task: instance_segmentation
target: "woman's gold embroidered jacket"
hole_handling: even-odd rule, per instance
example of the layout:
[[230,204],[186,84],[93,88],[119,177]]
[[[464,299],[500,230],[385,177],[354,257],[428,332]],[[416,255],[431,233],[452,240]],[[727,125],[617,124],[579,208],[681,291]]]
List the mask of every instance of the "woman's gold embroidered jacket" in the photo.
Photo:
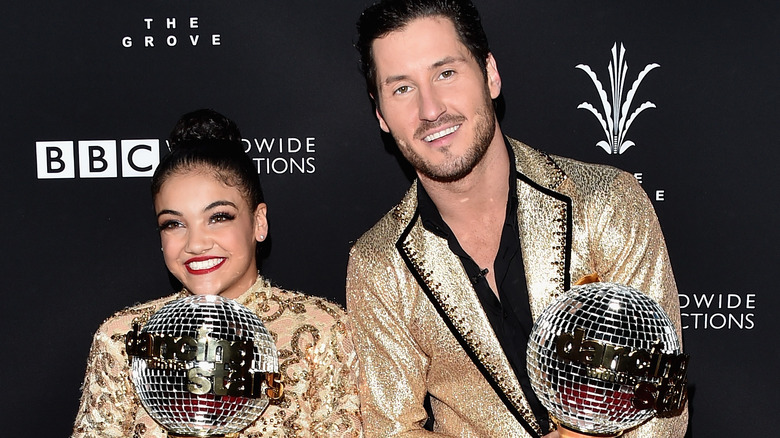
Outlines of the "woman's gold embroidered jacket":
[[[425,436],[431,432],[421,429],[427,417],[423,402],[429,392],[435,421],[434,432],[461,437],[529,437],[517,418],[522,417],[543,436],[525,399],[520,386],[458,257],[451,252],[446,240],[426,230],[417,216],[415,183],[399,204],[358,240],[351,250],[347,280],[347,307],[353,323],[353,337],[360,364],[359,392],[366,437]],[[633,176],[608,166],[587,164],[561,157],[550,156],[510,139],[516,161],[519,233],[532,314],[534,318],[576,279],[595,272],[604,280],[633,286],[654,298],[668,312],[680,335],[679,300],[661,229],[649,200]],[[687,410],[677,417],[653,420],[624,435],[629,438],[683,437],[687,426]]]
[[[297,437],[357,437],[362,436],[355,376],[356,361],[347,318],[341,307],[326,300],[272,287],[262,277],[236,300],[257,314],[276,341],[281,372],[285,384],[283,398],[269,405],[259,418],[236,438]],[[167,434],[148,414],[142,406],[129,377],[130,369],[125,347],[125,336],[135,321],[142,325],[161,307],[174,299],[186,296],[189,292],[183,291],[177,294],[125,309],[106,320],[95,334],[88,361],[80,406],[74,426],[72,438],[164,438]]]

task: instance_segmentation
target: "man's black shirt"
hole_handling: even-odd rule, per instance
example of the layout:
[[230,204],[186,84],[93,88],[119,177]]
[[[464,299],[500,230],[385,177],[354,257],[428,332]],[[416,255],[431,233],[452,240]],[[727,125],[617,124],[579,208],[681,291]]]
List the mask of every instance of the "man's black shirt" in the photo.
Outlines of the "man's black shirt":
[[[497,337],[511,365],[536,418],[543,431],[548,430],[549,425],[547,412],[532,390],[526,368],[526,348],[533,324],[530,308],[520,244],[517,217],[518,202],[516,189],[517,183],[513,152],[509,147],[510,162],[509,190],[505,221],[502,231],[499,249],[493,267],[481,267],[463,250],[454,234],[442,218],[436,206],[418,180],[417,187],[418,209],[424,227],[435,234],[446,239],[452,252],[459,257],[466,273],[472,281],[475,291]],[[499,301],[485,277],[489,269],[493,270],[498,288]]]

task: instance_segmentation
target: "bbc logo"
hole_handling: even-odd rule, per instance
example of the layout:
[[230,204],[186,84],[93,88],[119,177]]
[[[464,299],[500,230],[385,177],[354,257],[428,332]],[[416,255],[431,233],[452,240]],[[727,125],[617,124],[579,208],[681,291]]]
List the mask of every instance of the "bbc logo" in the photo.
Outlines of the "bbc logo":
[[[137,140],[121,140],[118,152],[116,140],[77,141],[77,148],[72,141],[36,141],[37,169],[38,179],[59,179],[76,178],[78,173],[78,178],[117,178],[121,167],[121,177],[150,177],[159,163],[159,139],[141,139]],[[75,164],[78,157],[78,166]]]

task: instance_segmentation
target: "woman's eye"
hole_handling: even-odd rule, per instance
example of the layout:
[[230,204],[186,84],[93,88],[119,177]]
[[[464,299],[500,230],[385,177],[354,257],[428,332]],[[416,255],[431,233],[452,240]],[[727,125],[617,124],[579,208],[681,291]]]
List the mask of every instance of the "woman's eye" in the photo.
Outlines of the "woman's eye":
[[172,220],[168,220],[170,221],[165,221],[158,225],[158,230],[160,231],[171,230],[184,227],[183,226],[183,225],[180,221]]
[[211,216],[210,221],[212,223],[218,223],[231,221],[236,218],[235,217],[234,215],[229,213],[223,212],[219,213],[217,213]]

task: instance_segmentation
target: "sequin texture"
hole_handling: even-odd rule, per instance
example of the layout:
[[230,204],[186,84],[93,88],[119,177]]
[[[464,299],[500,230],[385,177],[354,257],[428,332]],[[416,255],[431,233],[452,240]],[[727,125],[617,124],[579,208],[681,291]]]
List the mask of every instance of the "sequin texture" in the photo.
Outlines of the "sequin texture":
[[[353,322],[355,347],[360,360],[359,384],[365,433],[367,437],[422,436],[427,415],[422,403],[428,393],[431,397],[431,407],[435,418],[434,431],[460,437],[529,437],[517,418],[522,418],[540,433],[520,387],[465,272],[445,240],[427,231],[417,219],[415,182],[400,203],[358,240],[351,250],[347,279],[347,307]],[[661,304],[680,332],[678,297],[661,230],[649,200],[632,176],[609,166],[587,164],[542,153],[510,139],[516,158],[519,232],[531,308],[534,318],[570,285],[571,280],[596,272],[606,281],[625,284],[645,292]],[[688,412],[676,417],[653,420],[624,435],[630,438],[681,437],[685,434]]]

